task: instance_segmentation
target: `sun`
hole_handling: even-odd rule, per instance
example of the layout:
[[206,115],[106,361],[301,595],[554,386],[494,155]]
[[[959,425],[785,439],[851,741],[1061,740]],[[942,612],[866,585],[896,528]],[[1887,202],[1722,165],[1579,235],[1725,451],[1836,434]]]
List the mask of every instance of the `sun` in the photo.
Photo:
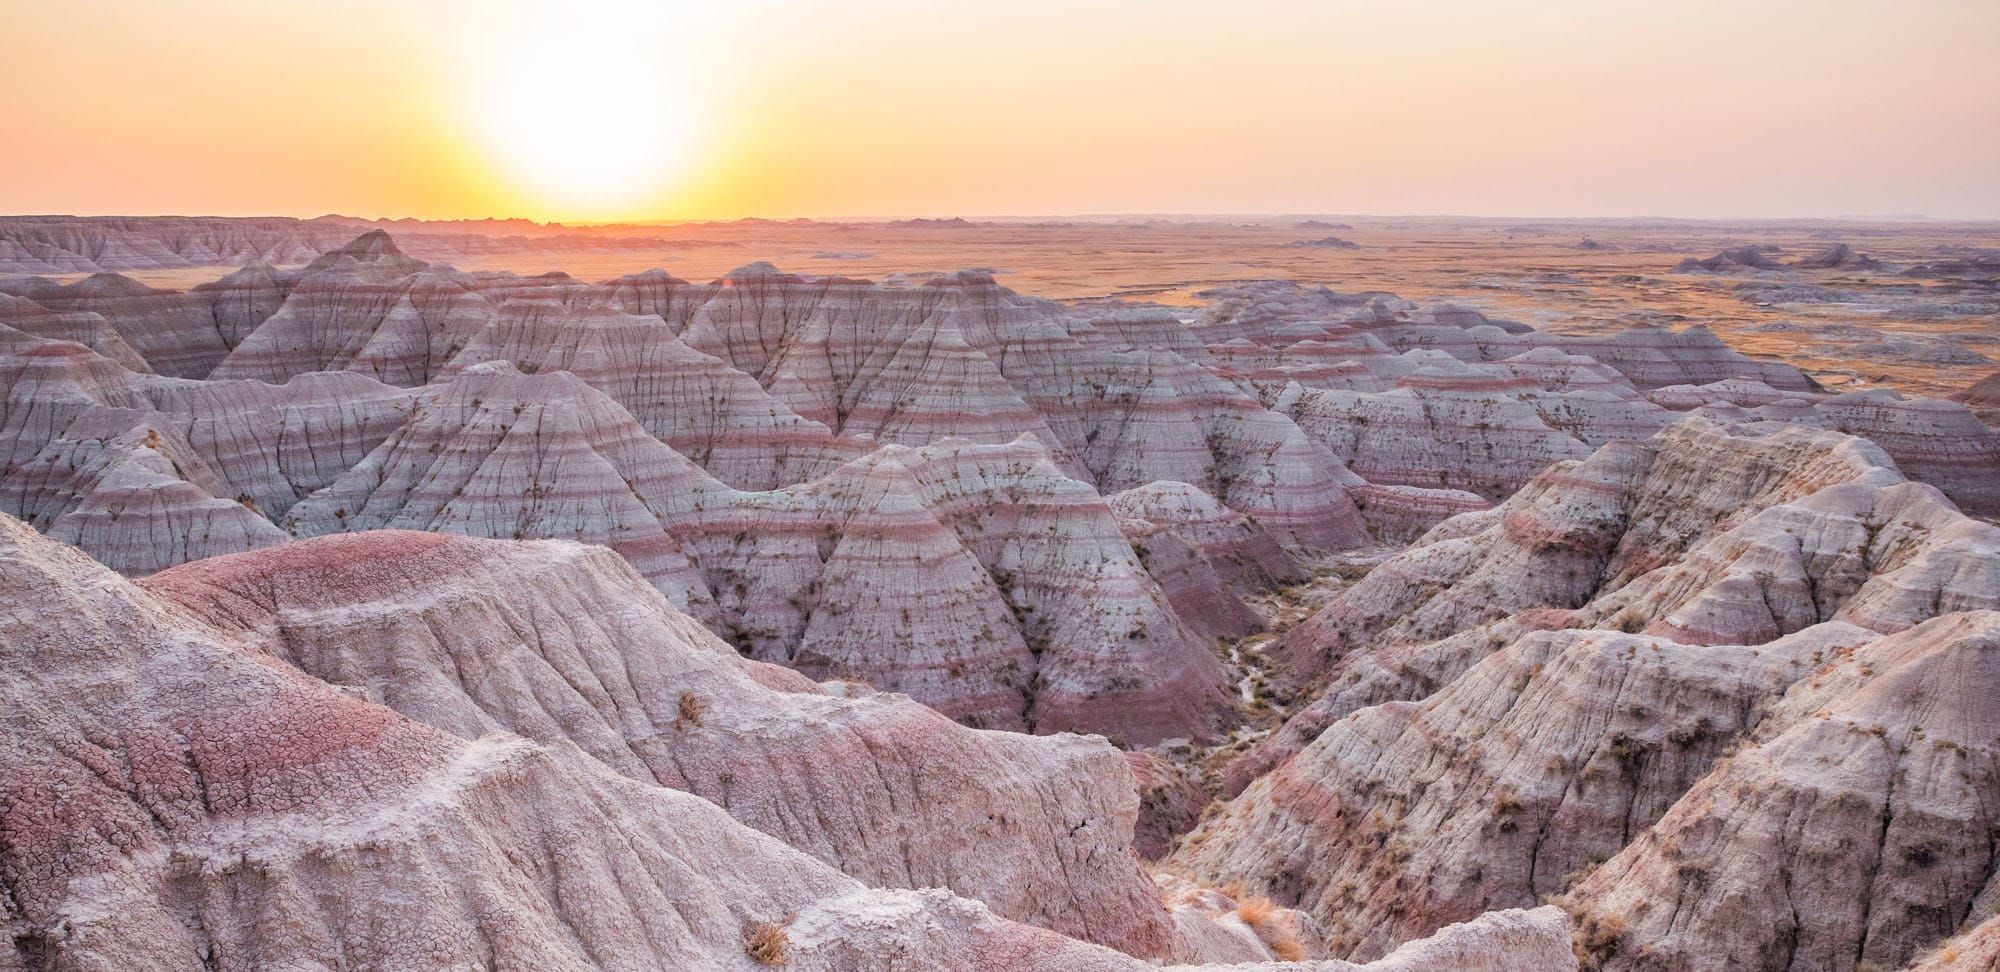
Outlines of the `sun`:
[[483,157],[531,209],[585,218],[619,218],[667,194],[689,169],[699,141],[698,76],[672,54],[672,30],[658,4],[599,2],[557,8],[525,3],[489,19],[475,46],[465,92],[472,139]]

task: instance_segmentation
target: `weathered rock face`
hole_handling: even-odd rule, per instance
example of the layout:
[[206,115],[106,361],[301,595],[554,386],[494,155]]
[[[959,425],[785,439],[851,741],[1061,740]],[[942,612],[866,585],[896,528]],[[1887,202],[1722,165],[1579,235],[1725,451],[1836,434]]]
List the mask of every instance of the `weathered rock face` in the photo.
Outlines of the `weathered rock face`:
[[1964,516],[1934,489],[1902,480],[1879,450],[1862,440],[1799,428],[1744,436],[1694,418],[1645,448],[1613,444],[1573,469],[1556,468],[1500,508],[1451,520],[1344,592],[1280,643],[1279,657],[1307,672],[1318,696],[1228,770],[1225,791],[1234,792],[1296,752],[1332,722],[1366,705],[1426,697],[1523,632],[1553,628],[1596,627],[1655,634],[1697,644],[1758,644],[1834,619],[1889,633],[1945,612],[1999,607],[2000,585],[1989,567],[2000,531]]
[[716,626],[753,657],[790,664],[818,677],[846,677],[905,692],[976,724],[1007,728],[1081,728],[1142,740],[1204,733],[1224,704],[1219,666],[1173,611],[1101,500],[1087,486],[1063,476],[1030,438],[1003,447],[945,443],[919,451],[890,447],[806,485],[762,493],[732,490],[652,436],[617,404],[567,371],[523,376],[502,362],[471,366],[418,403],[410,420],[343,476],[291,510],[285,521],[302,536],[378,528],[418,529],[492,538],[574,538],[612,546],[679,606]]
[[0,270],[16,273],[90,273],[104,271],[308,262],[325,250],[351,240],[356,232],[346,225],[282,218],[221,219],[193,217],[57,217],[8,217],[0,220]]
[[1754,360],[1728,348],[1708,328],[1697,326],[1680,331],[1641,325],[1609,335],[1565,335],[1540,332],[1512,322],[1490,320],[1469,309],[1444,306],[1425,308],[1381,294],[1338,294],[1324,288],[1310,289],[1285,281],[1269,281],[1206,292],[1212,301],[1206,316],[1193,327],[1211,344],[1243,340],[1275,348],[1293,349],[1312,341],[1348,346],[1363,334],[1390,355],[1344,355],[1378,375],[1395,374],[1394,356],[1421,350],[1440,351],[1467,363],[1497,362],[1542,348],[1587,357],[1619,373],[1640,391],[1684,384],[1701,385],[1729,379],[1751,379],[1788,392],[1816,392],[1819,386],[1797,369],[1780,363]]
[[1967,513],[1986,517],[2000,515],[2000,479],[1993,474],[2000,469],[2000,439],[1966,407],[1935,398],[1906,399],[1889,389],[1840,395],[1815,406],[1816,416],[1832,428],[1871,439],[1889,453],[1906,476],[1938,487]]
[[[99,273],[67,285],[39,279],[7,284],[18,299],[28,299],[48,312],[70,318],[97,316],[104,320],[123,343],[155,372],[175,376],[204,378],[229,349],[223,333],[203,300],[190,292],[156,289],[117,274]],[[108,345],[109,337],[86,342],[95,346]]]
[[[1567,892],[1579,919],[1579,947],[1595,964],[1636,968],[1853,968],[1858,960],[1893,968],[1954,930],[1992,874],[1986,774],[1911,755],[1934,722],[1994,744],[1967,707],[1985,691],[1979,670],[2000,601],[1999,529],[1964,516],[1936,488],[1904,480],[1881,449],[1835,432],[1722,426],[1692,418],[1642,447],[1613,445],[1490,511],[1453,519],[1338,597],[1298,638],[1350,631],[1328,658],[1316,700],[1229,769],[1223,789],[1242,793],[1181,843],[1169,865],[1205,882],[1236,882],[1312,913],[1337,955],[1362,957],[1449,920]],[[1575,586],[1543,590],[1479,578],[1482,566],[1511,557],[1507,577],[1553,576],[1576,557]],[[1845,719],[1873,749],[1839,748],[1825,726],[1846,704],[1867,709]],[[1890,839],[1881,822],[1908,807],[1907,836]],[[1524,531],[1527,523],[1562,524],[1578,532]],[[1928,666],[1898,686],[1897,665]],[[1852,854],[1864,840],[1876,841],[1857,870]],[[1750,754],[1766,754],[1784,767],[1760,770]],[[1425,549],[1467,543],[1451,558]],[[1950,868],[1942,884],[1919,870]],[[1969,744],[1949,734],[1940,753]]]
[[[1654,625],[1645,636],[1579,630],[1519,634],[1534,623],[1573,625],[1647,603],[1619,592],[1568,617],[1538,621],[1530,615],[1342,670],[1325,695],[1248,761],[1247,772],[1276,766],[1182,844],[1171,863],[1204,881],[1233,881],[1312,911],[1338,954],[1361,955],[1457,916],[1559,893],[1607,856],[1646,863],[1595,875],[1572,893],[1586,950],[1609,967],[1705,968],[1729,959],[1756,968],[1896,966],[1955,927],[1992,872],[1985,773],[1914,761],[1913,749],[1948,724],[1993,744],[1963,708],[1985,690],[1970,652],[1985,651],[1994,614],[1948,612],[1993,607],[1993,527],[1965,519],[1928,486],[1844,483],[1766,511],[1626,589],[1731,588],[1702,567],[1711,548],[1740,551],[1749,560],[1789,537],[1792,557],[1816,570],[1865,572],[1851,583],[1819,577],[1821,621],[1759,646],[1702,646],[1663,639],[1682,630]],[[1855,842],[1880,837],[1886,806],[1909,807],[1910,851],[1898,864],[1855,879]],[[1870,707],[1845,721],[1874,748],[1842,754],[1811,750],[1849,692]],[[1741,740],[1788,740],[1805,734],[1796,753],[1769,743],[1757,749],[1789,764],[1727,790],[1748,756],[1717,762]],[[1890,671],[1947,640],[1952,646],[1914,685],[1895,688]],[[1793,846],[1842,876],[1803,878],[1771,845]],[[1812,798],[1760,799],[1773,773],[1822,793]],[[1839,904],[1803,901],[1799,889],[1832,882]],[[1869,787],[1879,777],[1883,796],[1872,803],[1822,792]],[[1938,891],[1923,870],[1946,860],[1959,870]],[[1712,841],[1767,841],[1681,850],[1696,834]],[[1945,677],[1964,677],[1964,700],[1937,687]],[[1879,507],[1855,511],[1851,494],[1873,492]],[[1729,881],[1711,879],[1712,861],[1729,861]],[[1971,844],[1925,843],[1939,829]],[[1787,582],[1747,569],[1776,592]],[[1790,517],[1783,531],[1765,527],[1771,517]],[[1651,912],[1651,926],[1634,928],[1636,915]],[[1853,803],[1851,820],[1827,815]],[[1367,705],[1380,697],[1424,700]],[[1762,880],[1751,898],[1736,888]]]
[[1035,737],[967,730],[898,695],[840,699],[791,672],[747,661],[671,606],[610,551],[561,543],[518,545],[414,533],[372,532],[296,543],[274,551],[201,561],[147,579],[146,588],[248,638],[307,673],[469,740],[508,730],[565,751],[571,746],[628,777],[702,795],[747,823],[878,887],[945,887],[986,902],[1000,914],[1146,955],[1165,949],[1168,929],[1157,895],[1128,852],[1136,801],[1114,750],[1076,737]]
[[837,440],[824,425],[799,417],[745,374],[686,345],[656,317],[629,314],[608,303],[565,304],[555,299],[520,299],[507,302],[451,359],[446,372],[456,372],[484,362],[503,361],[526,373],[567,370],[615,400],[651,434],[725,482],[746,489],[769,489],[808,480],[867,450],[859,443]]
[[1889,485],[1901,480],[1886,456],[1865,441],[1838,434],[1788,428],[1765,434],[1736,434],[1729,428],[1693,417],[1646,444],[1614,442],[1579,463],[1558,463],[1499,507],[1447,520],[1286,636],[1280,656],[1296,670],[1319,675],[1363,641],[1380,646],[1432,642],[1533,608],[1579,609],[1602,591],[1613,590],[1656,567],[1674,563],[1701,538],[1722,533],[1762,509],[1803,497],[1835,483],[1864,480]]
[[343,472],[400,421],[405,396],[357,376],[314,375],[280,387],[246,382],[195,382],[133,374],[75,344],[28,339],[0,360],[6,391],[0,401],[0,431],[9,450],[0,482],[0,507],[59,538],[81,546],[122,571],[141,575],[185,560],[279,543],[287,536],[267,519]]
[[419,386],[438,375],[447,361],[495,313],[495,304],[477,290],[473,280],[448,269],[436,269],[404,255],[386,235],[378,230],[312,260],[287,287],[283,301],[215,366],[213,377],[280,381],[310,371],[351,370],[396,386]]
[[1991,422],[2000,412],[2000,373],[1986,376],[1952,397],[1967,404],[1984,420]]
[[692,311],[687,288],[664,279],[619,282],[626,307],[651,307],[672,325],[683,317],[682,340],[751,376],[799,415],[825,424],[841,435],[918,446],[948,436],[995,444],[1030,434],[1053,454],[1063,470],[1108,494],[1159,480],[1186,482],[1259,519],[1289,546],[1325,548],[1357,542],[1364,529],[1344,489],[1359,482],[1294,426],[1197,362],[1201,349],[1170,317],[1130,315],[1084,316],[1000,289],[987,274],[966,272],[911,287],[892,287],[836,278],[810,281],[755,264],[724,277]]
[[[1976,972],[2000,966],[2000,914],[1985,919],[1969,930],[1939,945],[1908,967],[1913,972]],[[1975,915],[1992,909],[1983,906],[1988,895],[1983,895],[1973,908]]]
[[[571,545],[512,546],[497,560],[472,542],[406,533],[335,539],[184,567],[141,589],[8,517],[0,517],[0,690],[12,727],[0,742],[0,872],[14,965],[88,969],[325,966],[435,970],[493,964],[579,969],[753,968],[755,949],[802,969],[857,971],[896,962],[920,968],[1056,968],[1135,972],[1149,966],[1132,957],[997,917],[982,904],[940,891],[875,890],[734,820],[716,804],[647,781],[641,750],[660,743],[610,718],[649,674],[763,692],[816,730],[902,737],[912,758],[938,739],[894,718],[862,728],[886,710],[924,717],[908,702],[834,699],[795,676],[741,661],[710,643],[652,655],[653,668],[607,669],[610,627],[501,656],[485,638],[542,610],[644,630],[624,612],[568,613],[563,599],[610,588],[666,611],[621,563]],[[1406,948],[1385,968],[1570,968],[1563,915],[1547,910],[1495,915]],[[765,754],[743,764],[753,780],[778,750],[737,743],[737,730],[796,743],[763,710],[711,708],[685,714],[674,742]],[[549,706],[598,713],[535,741],[495,730],[538,708],[514,690],[534,681],[551,690]],[[480,642],[450,669],[372,650],[428,629],[428,660],[441,663],[452,649],[430,621]],[[996,737],[935,723],[962,743],[1022,745],[1048,754],[1092,748],[1114,770],[1121,761],[1098,744]],[[468,740],[363,698],[375,695],[477,735]],[[280,654],[345,678],[343,692],[291,666]],[[491,586],[532,577],[549,602]],[[630,776],[608,770],[591,747],[631,763]],[[590,693],[556,673],[603,675]],[[859,739],[842,753],[873,761],[873,748]],[[669,629],[687,639],[697,630],[683,618]],[[1142,900],[1165,915],[1149,887]]]
[[24,297],[0,294],[0,324],[32,337],[73,342],[83,345],[134,372],[150,371],[150,365],[101,314],[88,311],[57,312]]
[[1704,648],[1613,632],[1559,631],[1528,634],[1486,658],[1422,702],[1373,705],[1331,724],[1302,752],[1250,786],[1224,813],[1186,839],[1171,864],[1211,881],[1234,881],[1314,914],[1337,956],[1372,956],[1398,941],[1497,907],[1528,905],[1563,890],[1657,819],[1703,776],[1732,739],[1750,729],[1768,702],[1813,668],[1813,658],[1868,642],[1870,631],[1836,623],[1763,647]]
[[1107,501],[1149,573],[1161,584],[1178,615],[1209,637],[1234,637],[1263,629],[1262,621],[1239,597],[1303,579],[1303,573],[1268,530],[1187,483],[1159,481],[1111,495]]
[[1982,612],[1947,616],[1827,660],[1776,703],[1748,745],[1698,784],[1655,825],[1579,885],[1571,897],[1588,930],[1600,929],[1598,955],[1606,968],[1701,967],[1723,963],[1758,969],[1896,967],[1953,933],[1977,900],[1990,907],[1996,780],[1994,694],[2000,686],[2000,616]]
[[1579,439],[1549,427],[1531,405],[1499,391],[1502,383],[1483,381],[1471,388],[1450,388],[1443,370],[1435,367],[1404,380],[1412,384],[1387,393],[1302,389],[1279,398],[1278,407],[1358,474],[1376,484],[1467,491],[1492,501],[1509,495],[1554,461],[1586,457],[1591,448]]
[[14,521],[0,517],[0,576],[7,602],[1,687],[14,726],[0,745],[1,860],[17,961],[81,968],[256,968],[348,962],[368,967],[427,969],[527,962],[564,968],[702,966],[740,956],[742,928],[857,889],[856,882],[734,822],[707,801],[631,782],[512,736],[463,741],[331,688],[225,638]]

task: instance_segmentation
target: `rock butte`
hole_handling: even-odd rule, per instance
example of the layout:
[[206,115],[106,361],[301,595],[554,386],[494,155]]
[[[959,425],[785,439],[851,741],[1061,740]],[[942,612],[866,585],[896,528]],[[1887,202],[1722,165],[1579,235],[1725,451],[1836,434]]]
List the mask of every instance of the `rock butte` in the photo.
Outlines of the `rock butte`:
[[[13,943],[0,968],[757,968],[757,955],[801,969],[1354,969],[1975,969],[1997,952],[2000,664],[2000,456],[1983,383],[1958,401],[1824,390],[1796,368],[1739,354],[1702,326],[1563,335],[1447,305],[1268,281],[1212,289],[1200,308],[1033,299],[976,270],[880,283],[746,266],[705,284],[651,270],[606,281],[456,269],[427,260],[498,245],[475,229],[398,239],[339,220],[64,219],[0,218],[0,267],[81,279],[0,278],[0,695],[0,882]],[[1682,266],[1695,275],[1868,270],[1876,261],[1841,245],[1796,261],[1746,246]],[[187,291],[147,286],[114,271],[243,265]]]

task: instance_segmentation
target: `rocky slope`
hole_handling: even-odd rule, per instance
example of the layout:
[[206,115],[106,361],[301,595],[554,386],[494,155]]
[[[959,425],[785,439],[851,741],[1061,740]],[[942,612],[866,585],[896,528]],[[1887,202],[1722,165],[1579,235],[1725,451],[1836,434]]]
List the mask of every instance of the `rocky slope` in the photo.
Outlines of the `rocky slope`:
[[1900,967],[1991,904],[1997,739],[1992,700],[2000,667],[2000,615],[1980,612],[1949,615],[1830,659],[1775,703],[1745,747],[1707,776],[1649,829],[1579,885],[1571,896],[1586,928],[1620,930],[1592,944],[1604,968],[1704,966],[1751,957],[1758,968]]
[[[573,546],[513,547],[498,563],[466,542],[409,533],[338,539],[185,567],[142,588],[0,516],[0,590],[11,610],[0,621],[0,686],[13,729],[0,744],[0,857],[11,968],[256,968],[310,966],[421,969],[522,965],[580,969],[746,968],[876,969],[891,961],[919,968],[1140,970],[1139,960],[998,917],[983,904],[942,891],[874,890],[738,822],[714,803],[611,770],[572,738],[532,741],[478,720],[527,711],[502,686],[516,676],[489,641],[460,658],[493,665],[499,682],[407,671],[355,644],[360,632],[399,640],[429,622],[493,621],[495,589],[449,583],[454,572],[485,571],[487,585],[544,569],[568,576],[555,601],[625,576],[624,595],[644,605],[644,588],[617,561]],[[1569,968],[1562,915],[1549,910],[1492,916],[1408,948],[1385,968],[1521,967]],[[909,702],[840,701],[808,683],[689,640],[680,651],[637,655],[692,679],[736,678],[735,690],[762,683],[808,721],[842,710],[863,723],[892,709],[923,717]],[[714,734],[739,754],[765,751],[722,727],[754,732],[769,713],[708,710],[686,716],[678,735]],[[470,715],[468,738],[413,720],[368,698],[393,699],[442,723]],[[294,668],[272,650],[346,675],[345,691]],[[611,646],[570,643],[578,674]],[[871,727],[891,739],[910,730],[894,715]],[[1075,743],[1021,740],[1050,754]],[[684,618],[670,628],[685,639],[696,630]],[[343,635],[313,647],[313,631]],[[975,746],[985,734],[952,729]],[[873,760],[865,744],[845,751]]]
[[[788,950],[793,967],[1139,968],[1139,963],[1377,959],[1393,968],[1891,968],[1947,948],[1978,957],[1994,899],[1986,647],[2000,626],[2000,441],[1966,404],[1876,392],[1830,395],[1794,368],[1737,354],[1702,327],[1556,335],[1456,306],[1266,282],[1219,289],[1200,311],[1023,297],[979,271],[877,282],[748,266],[704,284],[653,271],[608,281],[461,271],[413,257],[381,231],[331,242],[237,241],[195,226],[150,261],[238,254],[253,265],[184,292],[101,273],[68,283],[9,277],[0,306],[0,512],[0,575],[14,737],[0,751],[0,860],[17,967],[369,965],[737,968]],[[100,225],[63,246],[150,229]],[[59,550],[71,543],[136,583]]]
[[[1907,482],[1870,443],[1831,432],[1725,428],[1692,418],[1641,448],[1614,444],[1495,508],[1446,522],[1411,551],[1382,565],[1286,638],[1294,663],[1316,667],[1319,697],[1230,768],[1227,786],[1245,789],[1180,845],[1169,865],[1202,881],[1234,881],[1315,915],[1335,954],[1366,958],[1398,939],[1477,912],[1569,892],[1586,958],[1612,968],[1839,968],[1899,966],[1958,927],[1992,873],[1983,771],[1906,760],[1914,743],[1953,725],[1981,743],[1979,658],[2000,599],[1995,526],[1967,518],[1933,487]],[[1889,790],[1844,820],[1801,809],[1855,797],[1781,797],[1724,805],[1719,798],[1764,758],[1783,762],[1800,786]],[[1879,837],[1876,823],[1908,806],[1910,826],[1960,835],[1962,846],[1916,836],[1894,867],[1862,859],[1856,884],[1853,847]],[[1846,705],[1868,710],[1838,723],[1874,746],[1840,748],[1824,725]],[[1938,748],[1982,764],[1975,745],[1947,732]],[[1786,863],[1799,827],[1814,835],[1799,852],[1825,864]],[[1825,901],[1794,898],[1806,888],[1844,888]],[[1694,836],[1745,843],[1682,850]],[[1937,886],[1932,866],[1964,875]],[[1911,665],[1910,687],[1896,687],[1900,665]]]
[[1038,737],[964,729],[899,695],[841,698],[787,670],[747,661],[669,604],[613,553],[568,543],[514,544],[375,530],[190,564],[149,578],[142,585],[311,675],[470,741],[504,730],[584,755],[628,777],[704,796],[743,821],[878,887],[945,887],[986,902],[1001,914],[1146,955],[1165,950],[1169,927],[1158,897],[1128,852],[1135,799],[1113,749],[1074,736]]

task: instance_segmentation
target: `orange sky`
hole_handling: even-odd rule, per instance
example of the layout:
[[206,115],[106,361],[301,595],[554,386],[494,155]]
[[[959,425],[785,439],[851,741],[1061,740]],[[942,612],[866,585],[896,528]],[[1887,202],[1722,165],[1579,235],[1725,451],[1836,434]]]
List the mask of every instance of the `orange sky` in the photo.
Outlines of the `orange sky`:
[[277,214],[568,219],[1221,212],[1740,216],[1918,213],[1949,217],[2000,216],[2000,3],[1992,0],[1521,3],[1498,0],[1233,2],[720,2],[203,2],[0,0],[0,212]]

